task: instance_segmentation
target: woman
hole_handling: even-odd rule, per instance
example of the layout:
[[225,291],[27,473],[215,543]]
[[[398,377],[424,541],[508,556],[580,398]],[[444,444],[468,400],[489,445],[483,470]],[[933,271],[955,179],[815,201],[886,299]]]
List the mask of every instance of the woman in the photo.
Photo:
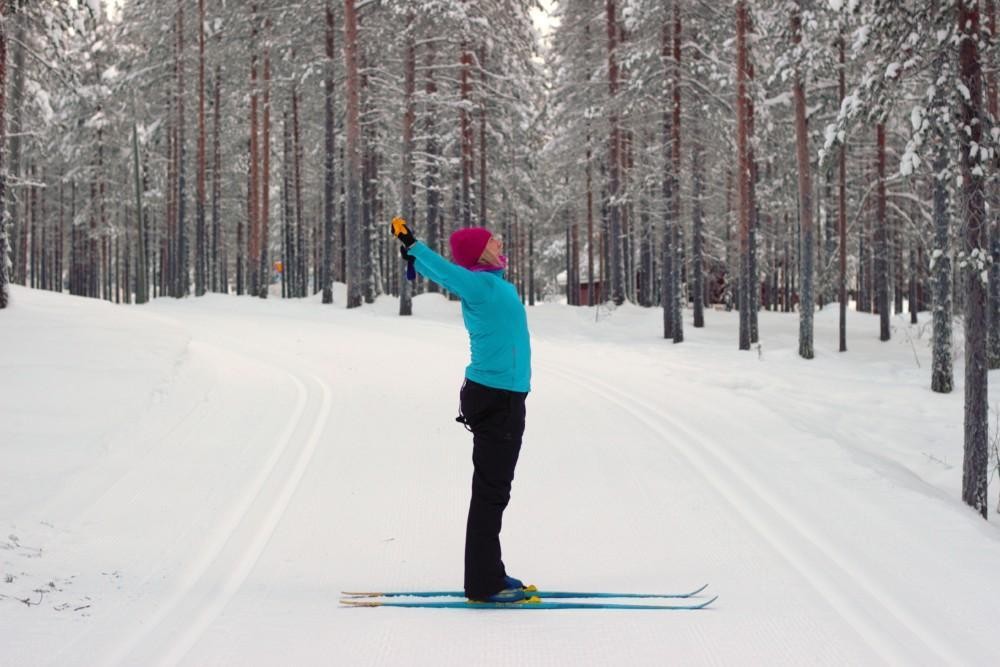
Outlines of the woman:
[[467,367],[461,393],[459,421],[464,423],[474,436],[473,460],[474,471],[465,545],[465,593],[472,601],[515,602],[526,598],[522,582],[507,575],[502,561],[499,535],[522,440],[525,421],[525,399],[530,389],[530,342],[525,309],[514,286],[503,278],[506,263],[501,240],[483,228],[463,228],[450,235],[453,264],[415,238],[402,219],[397,218],[392,221],[393,234],[403,244],[402,257],[414,263],[416,271],[460,297],[464,324],[469,334],[471,346],[471,362]]

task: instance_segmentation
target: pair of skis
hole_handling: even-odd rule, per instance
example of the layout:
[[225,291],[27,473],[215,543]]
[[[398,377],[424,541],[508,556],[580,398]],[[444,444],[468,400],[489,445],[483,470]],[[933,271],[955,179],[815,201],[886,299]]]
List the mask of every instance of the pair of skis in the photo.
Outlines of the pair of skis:
[[[697,589],[686,593],[629,593],[552,591],[540,590],[533,586],[525,587],[527,598],[516,602],[479,602],[466,599],[463,591],[405,591],[383,592],[342,592],[341,604],[354,607],[396,607],[462,609],[513,609],[530,610],[553,609],[613,609],[636,610],[693,610],[704,609],[713,603],[718,596],[703,600],[694,598],[707,589],[707,584]],[[649,599],[674,599],[680,602],[654,604],[609,602],[605,600],[634,598]],[[394,598],[420,598],[416,600],[398,600]],[[436,598],[463,598],[441,600]]]

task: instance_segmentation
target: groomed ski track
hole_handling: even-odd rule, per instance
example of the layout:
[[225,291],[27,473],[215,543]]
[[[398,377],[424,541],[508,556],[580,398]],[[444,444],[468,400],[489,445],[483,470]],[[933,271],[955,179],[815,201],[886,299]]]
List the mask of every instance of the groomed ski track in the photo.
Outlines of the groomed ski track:
[[[669,410],[658,410],[644,396],[625,391],[573,369],[548,366],[549,371],[601,397],[658,436],[694,468],[710,489],[726,500],[756,533],[779,553],[819,595],[823,597],[884,661],[893,663],[903,658],[908,664],[926,660],[955,664],[962,662],[951,647],[949,640],[908,612],[876,581],[869,577],[828,537],[822,535],[796,514],[792,505],[783,504],[766,487],[766,482],[758,478],[731,455],[731,447],[719,446],[700,429],[691,426],[690,413],[687,420],[672,416]],[[820,488],[830,490],[827,482],[807,470],[800,473],[806,475]],[[758,452],[766,436],[742,443]],[[738,414],[730,414],[731,419],[739,419]],[[877,507],[865,510],[878,512]]]
[[[655,332],[625,331],[604,341],[580,337],[562,313],[532,310],[534,371],[525,442],[503,531],[509,573],[548,589],[673,590],[708,581],[719,598],[709,609],[681,615],[585,610],[514,614],[490,611],[339,608],[340,590],[458,587],[470,468],[468,434],[453,422],[468,344],[454,305],[430,294],[418,299],[415,318],[397,318],[392,301],[352,312],[317,304],[217,297],[157,302],[127,314],[184,338],[172,377],[155,391],[141,417],[114,432],[105,465],[69,480],[64,491],[32,511],[31,518],[71,527],[45,543],[47,558],[104,562],[117,576],[106,589],[95,588],[90,612],[13,639],[18,656],[35,656],[34,664],[87,665],[341,664],[362,665],[763,664],[972,664],[992,654],[988,617],[972,623],[954,613],[980,588],[976,578],[1000,550],[957,554],[954,567],[922,557],[921,534],[909,535],[908,523],[946,525],[957,535],[984,530],[906,470],[858,442],[851,416],[828,413],[812,367],[786,388],[745,352],[714,359],[717,344],[698,344],[695,332],[682,347],[656,340]],[[829,438],[801,427],[821,419]],[[886,394],[887,415],[906,409]]]

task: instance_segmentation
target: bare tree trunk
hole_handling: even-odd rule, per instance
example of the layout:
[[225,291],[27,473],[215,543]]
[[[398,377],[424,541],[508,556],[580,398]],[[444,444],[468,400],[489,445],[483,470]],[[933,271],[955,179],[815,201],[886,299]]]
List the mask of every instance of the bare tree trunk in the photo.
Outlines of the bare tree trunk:
[[[664,168],[662,190],[664,205],[664,220],[662,238],[663,251],[662,258],[661,300],[663,311],[663,338],[672,338],[675,327],[674,320],[676,312],[674,305],[677,290],[674,267],[676,252],[674,248],[676,237],[675,228],[678,222],[674,217],[674,188],[677,180],[673,173],[675,166],[670,153],[672,117],[669,109],[665,104],[662,121],[662,148],[664,159]],[[671,79],[670,62],[672,51],[669,19],[665,16],[661,31],[661,60],[664,71],[664,100],[669,99],[671,92],[669,88]]]
[[[103,133],[99,131],[98,150],[99,177],[100,227],[102,240],[101,244],[102,254],[102,294],[104,300],[112,301],[113,286],[111,228],[107,214],[107,190],[105,173],[103,167],[103,161],[104,147],[102,138]],[[32,210],[33,222],[37,214],[36,189],[32,185]],[[32,164],[31,177],[34,182],[36,171]]]
[[9,305],[10,261],[10,248],[7,234],[6,179],[5,150],[7,137],[6,132],[6,109],[7,57],[8,42],[7,37],[7,12],[5,3],[0,3],[0,309],[5,309]]
[[270,185],[270,133],[271,129],[270,86],[271,71],[270,48],[266,43],[270,36],[270,19],[266,19],[265,26],[266,33],[265,38],[263,73],[264,86],[263,99],[263,115],[261,143],[260,149],[262,153],[261,190],[261,202],[259,210],[260,230],[260,288],[258,297],[267,299],[271,273],[269,247]]
[[[875,312],[874,305],[874,268],[873,243],[875,234],[873,228],[874,220],[872,214],[872,204],[868,200],[864,204],[864,209],[862,228],[859,237],[859,291],[862,296],[859,303],[859,311],[870,313]],[[866,176],[869,180],[875,176],[871,173],[870,168],[866,168]]]
[[[569,236],[568,243],[569,269],[567,277],[567,285],[569,289],[567,297],[569,305],[580,306],[580,282],[579,269],[580,265],[579,226],[578,215],[572,214],[567,205],[566,212],[568,219],[568,232]],[[646,220],[644,224],[644,233],[649,234],[648,212],[646,212]]]
[[[760,302],[760,284],[757,257],[757,236],[759,212],[757,196],[758,169],[755,152],[755,103],[752,91],[748,91],[746,108],[747,123],[748,203],[748,217],[747,284],[747,302],[751,345],[759,342],[759,331],[758,314]],[[747,43],[747,78],[750,90],[752,89],[755,73],[753,54],[749,49],[750,39]],[[747,28],[751,35],[754,31],[753,17],[748,13]]]
[[487,214],[487,109],[486,103],[488,99],[486,85],[486,50],[484,46],[480,51],[479,61],[481,89],[480,114],[480,142],[479,159],[480,163],[479,176],[479,203],[480,207],[478,225],[486,227],[488,223]]
[[[13,265],[0,270],[6,271],[7,279],[6,286],[10,282],[25,283],[24,274],[25,253],[21,251],[18,241],[25,236],[26,227],[24,222],[19,222],[19,204],[18,187],[21,174],[22,116],[25,66],[26,18],[23,12],[19,11],[18,3],[4,3],[3,28],[4,32],[5,54],[8,40],[7,31],[14,24],[15,40],[13,47],[13,70],[8,77],[6,55],[3,61],[4,73],[4,84],[9,78],[11,87],[9,104],[6,103],[6,87],[3,94],[10,118],[9,132],[4,133],[9,141],[9,152],[5,170],[0,177],[4,179],[4,200],[5,208],[0,214],[9,219],[7,226],[9,233],[0,228],[0,235],[5,238],[6,255],[0,252],[0,263],[5,263],[4,256],[13,261]],[[14,187],[10,187],[9,178],[14,181]],[[7,298],[0,294],[0,299]]]
[[[814,272],[813,259],[815,255],[812,193],[806,112],[806,102],[802,72],[800,67],[796,65],[793,77],[793,90],[798,171],[799,204],[800,226],[802,235],[801,252],[801,263],[802,267],[800,301],[799,355],[805,359],[812,359],[814,355],[813,325],[814,305]],[[801,0],[795,4],[791,17],[792,42],[797,47],[801,45]]]
[[[248,255],[249,239],[249,230],[253,216],[254,200],[254,191],[252,174],[254,169],[252,160],[248,164],[247,179],[246,218],[240,217],[237,226],[237,251],[236,274],[236,289],[237,295],[242,296],[247,290],[247,266],[252,263]],[[253,154],[250,148],[251,138],[248,142],[248,153]]]
[[[378,245],[373,233],[373,222],[376,194],[377,149],[372,123],[362,123],[360,137],[361,173],[361,261],[363,280],[363,301],[368,304],[373,303],[378,289],[379,274],[376,256]],[[359,77],[359,102],[361,110],[360,118],[370,118],[372,114],[372,98],[368,84],[367,54],[359,41],[358,59]]]
[[144,250],[146,235],[143,217],[144,213],[142,180],[140,170],[138,137],[136,124],[133,120],[133,135],[132,139],[134,182],[136,202],[137,235],[136,298],[136,304],[142,304],[148,301],[148,289]]
[[982,70],[978,49],[979,27],[979,0],[958,0],[959,57],[960,79],[969,94],[959,98],[960,126],[967,130],[959,133],[965,236],[964,250],[966,299],[965,310],[965,406],[964,429],[963,500],[986,519],[988,508],[987,488],[988,446],[987,341],[988,320],[987,309],[987,277],[988,257],[986,243],[986,219],[982,157],[973,154],[983,141]]
[[298,94],[297,87],[293,87],[292,96],[292,145],[294,165],[293,178],[295,217],[292,237],[294,245],[293,254],[295,258],[293,289],[292,294],[297,297],[306,297],[306,260],[304,242],[306,232],[303,221],[302,170],[302,149],[300,132]]
[[671,127],[671,152],[673,167],[671,171],[672,187],[672,203],[673,231],[672,246],[673,250],[672,265],[672,291],[670,304],[673,311],[672,319],[673,323],[672,337],[675,344],[684,341],[683,328],[682,305],[686,301],[685,290],[682,280],[683,276],[683,255],[681,249],[682,240],[681,225],[681,201],[680,174],[682,169],[681,150],[681,113],[682,109],[681,88],[681,48],[682,26],[680,11],[680,0],[674,0],[673,11],[674,18],[673,35],[673,62],[672,69],[673,115]]
[[700,126],[696,119],[692,128],[691,163],[692,167],[692,256],[691,263],[693,278],[693,327],[698,328],[704,328],[704,305],[706,300],[704,274],[704,222],[703,207],[704,185],[704,148],[702,144]]
[[880,341],[890,341],[890,312],[891,308],[889,290],[889,266],[888,228],[886,212],[885,165],[886,160],[885,143],[885,121],[879,121],[876,127],[876,171],[877,177],[876,200],[876,214],[875,265],[876,297],[877,307],[880,317]]
[[286,107],[282,115],[282,160],[281,164],[282,174],[282,227],[281,234],[282,242],[281,278],[282,298],[290,298],[293,294],[293,284],[294,280],[293,267],[295,262],[294,255],[293,225],[294,215],[292,208],[292,184],[291,131],[288,111]]
[[[56,245],[55,270],[56,287],[55,288],[59,293],[63,292],[63,281],[65,242],[65,217],[64,194],[64,179],[60,177],[59,188],[59,208],[58,229]],[[0,196],[0,225],[2,225],[3,205],[2,196]],[[2,155],[0,155],[0,172],[2,172]],[[0,136],[0,145],[2,145],[2,136]],[[0,115],[2,115],[2,109],[0,109]]]
[[[953,388],[952,325],[953,312],[952,301],[952,258],[949,207],[949,178],[946,171],[949,163],[949,139],[944,128],[936,124],[935,140],[936,144],[933,162],[933,200],[934,246],[931,262],[933,281],[933,340],[931,389],[938,393],[950,393]],[[940,78],[951,54],[942,49],[936,59],[935,78]],[[933,107],[940,108],[943,104],[943,89],[937,87]]]
[[[633,205],[630,198],[623,202],[621,209],[622,246],[625,298],[632,302],[636,302],[635,285],[635,273],[633,227]],[[623,129],[620,135],[621,139],[622,181],[619,187],[623,193],[630,193],[629,178],[632,172],[633,164],[633,142],[632,131]],[[621,30],[621,44],[625,43],[625,31]],[[623,81],[623,86],[628,84]],[[623,76],[623,80],[627,77]]]
[[347,75],[346,136],[347,184],[347,218],[346,222],[347,248],[347,308],[359,307],[362,303],[365,276],[362,274],[361,239],[362,230],[361,221],[361,176],[359,91],[360,87],[358,65],[358,29],[355,5],[355,0],[345,0],[345,45],[344,49]]
[[[988,224],[988,233],[991,261],[989,276],[988,316],[989,320],[988,333],[988,368],[992,370],[1000,368],[1000,221],[994,212]],[[998,105],[998,90],[995,67],[986,68],[987,104],[990,121],[995,128],[1000,117],[1000,105]],[[996,32],[995,0],[986,1],[989,41],[995,46],[997,37]],[[989,193],[990,209],[995,212],[1000,208],[1000,185],[994,177],[989,184]],[[994,151],[994,159],[992,165],[996,174],[1000,166],[1000,156]]]
[[[588,306],[596,305],[594,259],[594,227],[593,204],[592,153],[591,144],[592,138],[588,127],[586,165],[586,192],[587,244],[588,262],[587,266],[588,276],[587,284]],[[651,274],[650,280],[654,279]]]
[[174,187],[176,166],[175,150],[176,144],[176,133],[174,128],[173,103],[168,101],[167,118],[167,161],[166,190],[164,232],[161,236],[161,244],[160,253],[161,257],[160,288],[161,294],[174,295],[175,282],[176,218],[176,188]]
[[[847,199],[846,190],[846,146],[842,141],[838,151],[838,224],[839,246],[839,351],[843,352],[847,351],[846,335],[847,291],[847,243],[846,210]],[[838,81],[839,98],[842,102],[846,96],[845,39],[842,28],[838,41],[838,58],[839,62]]]
[[461,103],[459,109],[461,149],[461,205],[462,227],[468,227],[472,225],[471,180],[473,167],[473,132],[467,108],[469,101],[471,89],[470,77],[472,64],[472,57],[467,40],[464,36],[461,44],[460,67],[460,97]]
[[608,46],[608,82],[610,98],[609,124],[610,128],[608,169],[609,173],[608,185],[611,267],[611,297],[616,306],[625,302],[625,286],[621,204],[619,200],[621,183],[621,143],[617,99],[619,69],[617,61],[617,38],[618,34],[616,0],[606,0],[606,15]]
[[[39,217],[37,213],[37,189],[34,184],[35,178],[35,163],[28,161],[27,174],[29,183],[27,187],[27,201],[29,213],[26,217],[26,226],[29,231],[26,237],[29,242],[27,248],[28,285],[33,288],[38,288],[38,268],[39,232],[38,225]],[[101,233],[106,233],[102,224]]]
[[98,222],[98,212],[101,208],[98,194],[99,190],[98,181],[101,177],[101,148],[100,129],[97,133],[98,151],[98,156],[91,179],[91,195],[90,226],[88,266],[88,296],[92,298],[100,298],[100,271],[101,267],[99,241],[100,228]]
[[[325,12],[326,28],[325,38],[326,56],[326,65],[324,89],[325,128],[324,161],[324,191],[323,244],[322,265],[318,272],[320,276],[320,286],[322,290],[322,304],[333,304],[333,251],[334,215],[336,200],[334,161],[335,141],[334,90],[334,16],[331,1],[327,0]],[[346,244],[346,239],[342,237],[341,242]]]
[[747,127],[748,118],[747,109],[747,53],[746,36],[748,19],[746,1],[738,0],[736,6],[736,20],[737,134],[737,142],[739,210],[740,265],[739,298],[740,321],[739,330],[739,350],[750,350],[750,308],[753,301],[748,296],[751,288],[749,274],[750,178]]
[[[403,218],[412,224],[415,212],[414,199],[414,165],[413,161],[415,110],[415,71],[416,67],[415,40],[414,32],[415,28],[414,16],[411,12],[407,17],[404,50],[404,100],[402,166],[402,186],[401,201]],[[400,294],[399,315],[404,316],[412,315],[412,281],[403,279],[400,284]],[[396,260],[393,256],[390,261]]]
[[211,282],[213,291],[228,293],[228,267],[224,257],[225,253],[225,242],[222,229],[221,214],[221,184],[222,180],[221,139],[221,64],[216,64],[214,87],[213,122],[212,215]]
[[175,297],[187,296],[189,289],[189,257],[186,227],[186,195],[185,164],[186,158],[184,100],[184,75],[183,56],[184,50],[183,33],[184,29],[183,16],[183,0],[178,0],[177,25],[177,60],[176,65],[177,87],[177,185],[177,202],[178,266]]
[[251,43],[250,116],[249,171],[250,175],[249,192],[248,246],[246,267],[248,278],[247,290],[252,295],[259,294],[260,277],[259,273],[261,240],[259,223],[260,219],[259,204],[260,200],[259,151],[258,90],[257,67],[257,4],[251,3]]
[[198,30],[199,40],[198,127],[197,160],[196,242],[195,261],[195,296],[203,296],[206,290],[206,229],[205,225],[206,211],[206,139],[205,106],[205,19],[204,0],[198,0],[199,24]]
[[535,292],[534,269],[535,260],[534,245],[534,220],[528,222],[527,260],[528,272],[527,278],[528,306],[535,306]]

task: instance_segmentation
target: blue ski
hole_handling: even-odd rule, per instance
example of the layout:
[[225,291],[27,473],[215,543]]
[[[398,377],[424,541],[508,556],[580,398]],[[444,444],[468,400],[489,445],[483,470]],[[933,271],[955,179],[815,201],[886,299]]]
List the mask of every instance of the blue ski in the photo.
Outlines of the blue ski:
[[[664,598],[681,599],[693,597],[706,590],[708,583],[690,592],[684,593],[638,593],[551,591],[539,590],[534,585],[525,587],[525,591],[533,595],[544,599],[587,598],[605,599],[610,598]],[[402,591],[380,592],[342,592],[342,595],[348,598],[411,597],[428,598],[433,597],[448,597],[465,598],[465,593],[461,591]]]
[[614,610],[697,610],[706,608],[716,600],[717,596],[697,603],[672,605],[656,604],[652,605],[597,602],[567,602],[563,601],[549,602],[536,597],[517,602],[477,602],[466,600],[452,600],[442,601],[438,600],[408,601],[341,599],[341,605],[355,607],[395,607],[418,608],[493,610],[497,609],[518,610],[599,609]]

